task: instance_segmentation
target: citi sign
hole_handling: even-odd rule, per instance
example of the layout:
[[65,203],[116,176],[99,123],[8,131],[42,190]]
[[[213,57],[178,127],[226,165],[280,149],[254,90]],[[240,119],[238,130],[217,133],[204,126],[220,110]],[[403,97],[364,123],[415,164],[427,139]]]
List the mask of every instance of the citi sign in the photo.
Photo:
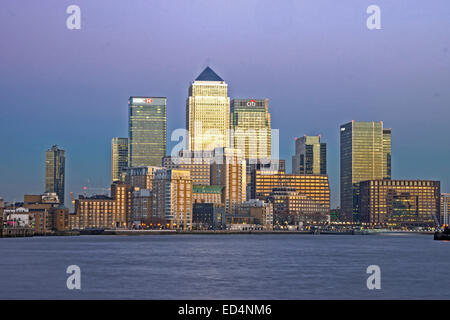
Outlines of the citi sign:
[[247,102],[247,106],[256,106],[256,101],[254,100],[250,100]]

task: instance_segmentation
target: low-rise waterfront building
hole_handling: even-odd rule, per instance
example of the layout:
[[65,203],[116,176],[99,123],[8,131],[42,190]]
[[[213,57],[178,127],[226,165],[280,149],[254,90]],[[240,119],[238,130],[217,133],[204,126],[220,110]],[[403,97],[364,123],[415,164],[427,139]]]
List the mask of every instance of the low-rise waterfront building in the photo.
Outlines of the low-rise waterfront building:
[[278,188],[275,187],[268,198],[273,204],[274,220],[274,224],[281,225],[296,225],[300,222],[307,223],[318,223],[329,222],[329,206],[325,206],[320,202],[309,197],[296,190],[295,188],[285,187]]
[[11,227],[31,227],[32,225],[32,219],[30,216],[29,210],[27,208],[21,207],[15,207],[11,208],[4,209],[5,221],[6,226]]
[[24,201],[21,203],[16,203],[5,208],[5,214],[6,216],[5,223],[7,227],[19,227],[30,228],[34,234],[47,234],[56,231],[62,231],[66,230],[68,213],[68,209],[61,205],[57,193],[45,193],[41,195],[24,195]]
[[160,217],[165,223],[165,227],[171,229],[179,229],[190,230],[192,227],[192,181],[189,170],[171,169],[162,169],[156,170],[153,183],[153,191],[155,207],[155,215]]
[[228,148],[216,148],[213,153],[213,162],[211,166],[211,185],[219,185],[224,187],[224,194],[223,201],[225,205],[225,214],[231,214],[236,206],[246,201],[246,161],[243,159],[241,150]]
[[222,204],[224,203],[223,198],[224,200],[224,186],[213,186],[207,185],[209,186],[199,185],[194,185],[193,188],[193,203],[207,203]]
[[253,194],[251,198],[263,200],[267,199],[275,188],[292,188],[307,198],[314,201],[324,209],[329,211],[330,207],[330,191],[328,177],[327,175],[294,174],[287,174],[283,172],[273,171],[275,172],[257,170],[253,172],[252,185],[253,183],[252,190]]
[[153,216],[153,200],[152,191],[148,189],[142,189],[133,191],[132,196],[132,215],[131,220],[133,225],[140,226],[142,222],[146,221]]
[[98,195],[88,196],[80,195],[78,199],[75,202],[75,209],[76,219],[71,220],[72,222],[77,221],[78,225],[71,225],[71,229],[82,229],[105,228],[123,227],[123,222],[114,215],[115,200],[108,196],[104,195]]
[[[250,215],[247,213],[242,214],[235,213],[226,215],[226,224],[228,229],[235,230],[251,230],[246,228],[253,228],[252,229],[252,230],[256,229],[255,217]],[[259,225],[259,229],[263,229],[261,225]],[[241,228],[244,226],[245,228]]]
[[445,225],[448,226],[450,221],[449,217],[450,211],[450,206],[449,208],[450,202],[450,193],[442,193],[441,195],[441,199],[440,204],[441,202],[440,213],[440,221],[441,225]]
[[51,192],[49,193],[45,193],[41,195],[24,195],[24,202],[23,207],[28,209],[30,214],[32,218],[32,226],[35,234],[45,234],[50,232],[54,229],[53,222],[54,220],[52,216],[54,209],[59,206],[60,202],[59,197],[56,193]]
[[66,231],[70,230],[69,219],[69,209],[61,205],[52,210],[52,226],[53,230],[58,231]]
[[378,225],[383,224],[394,227],[407,226],[433,226],[439,224],[440,210],[440,182],[427,180],[379,180],[370,180],[361,182],[359,191],[360,197],[360,217],[362,222]]
[[193,229],[201,230],[202,229],[226,229],[224,210],[224,205],[216,203],[193,203],[193,218],[192,223]]
[[252,220],[254,224],[260,225],[263,229],[268,230],[273,229],[273,204],[269,202],[265,202],[261,200],[255,199],[251,199],[241,204],[236,208],[235,213],[240,217],[248,216],[253,218]]
[[96,195],[89,197],[80,195],[79,199],[75,200],[75,217],[70,217],[71,229],[112,228],[126,228],[131,215],[132,197],[132,187],[126,183],[116,182],[111,185],[111,197],[103,195]]

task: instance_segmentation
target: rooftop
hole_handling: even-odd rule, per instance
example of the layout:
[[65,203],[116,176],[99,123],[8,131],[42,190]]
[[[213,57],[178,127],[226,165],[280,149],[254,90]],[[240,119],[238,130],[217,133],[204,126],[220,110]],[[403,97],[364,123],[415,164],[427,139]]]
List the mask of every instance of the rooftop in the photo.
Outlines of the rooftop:
[[192,192],[195,193],[210,193],[221,194],[223,189],[223,186],[209,185],[194,185],[193,188]]
[[221,77],[216,74],[208,65],[203,71],[195,80],[196,81],[224,81]]

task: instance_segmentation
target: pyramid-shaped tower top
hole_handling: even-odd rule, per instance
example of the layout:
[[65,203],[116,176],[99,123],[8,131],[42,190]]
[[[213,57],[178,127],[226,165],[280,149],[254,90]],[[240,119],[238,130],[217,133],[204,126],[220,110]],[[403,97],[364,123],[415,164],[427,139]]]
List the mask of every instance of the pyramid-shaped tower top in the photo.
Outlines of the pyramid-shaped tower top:
[[196,81],[224,81],[221,77],[216,74],[208,65],[203,71],[195,80]]

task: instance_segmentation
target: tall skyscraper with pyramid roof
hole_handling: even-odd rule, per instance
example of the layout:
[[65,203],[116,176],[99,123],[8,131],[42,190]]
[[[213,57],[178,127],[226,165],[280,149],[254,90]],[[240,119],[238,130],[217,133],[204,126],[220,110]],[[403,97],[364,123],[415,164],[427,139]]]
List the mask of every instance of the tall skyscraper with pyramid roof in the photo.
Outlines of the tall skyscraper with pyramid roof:
[[189,132],[188,149],[192,151],[211,151],[217,147],[228,147],[229,143],[230,111],[230,99],[227,92],[228,86],[223,79],[214,72],[210,67],[206,67],[200,75],[194,81],[189,88],[189,96],[186,102],[186,128]]

